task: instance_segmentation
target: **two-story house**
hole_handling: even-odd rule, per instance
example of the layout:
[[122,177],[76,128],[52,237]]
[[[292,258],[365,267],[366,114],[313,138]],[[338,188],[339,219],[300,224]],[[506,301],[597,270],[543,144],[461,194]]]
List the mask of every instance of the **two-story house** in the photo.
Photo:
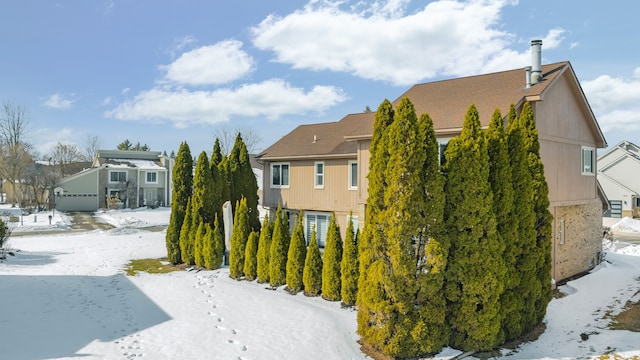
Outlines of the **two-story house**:
[[[395,107],[405,96],[415,105],[417,116],[427,112],[433,120],[436,134],[443,150],[448,141],[460,133],[466,111],[471,104],[476,104],[483,126],[487,127],[495,109],[499,108],[505,117],[512,103],[519,112],[526,101],[531,104],[535,115],[541,147],[540,151],[549,188],[550,210],[553,215],[553,279],[558,281],[586,271],[599,263],[602,249],[602,219],[603,199],[596,177],[596,149],[606,147],[606,142],[569,61],[541,66],[540,41],[532,41],[533,65],[525,68],[414,85],[393,102]],[[336,122],[300,126],[263,151],[258,157],[264,164],[263,206],[275,209],[279,204],[294,216],[302,209],[307,236],[315,224],[321,244],[324,239],[328,216],[334,211],[343,232],[351,212],[357,225],[361,227],[364,222],[371,140],[375,113],[350,114]]]
[[73,175],[63,178],[57,185],[53,192],[55,208],[62,211],[94,211],[100,208],[107,208],[109,203],[119,203],[122,207],[133,208],[143,206],[170,206],[171,195],[173,159],[159,152],[145,151],[115,150],[97,150],[91,167]]
[[610,217],[636,217],[640,216],[640,176],[640,147],[629,141],[623,141],[609,149],[598,157],[598,179],[605,193],[610,201],[611,208]]

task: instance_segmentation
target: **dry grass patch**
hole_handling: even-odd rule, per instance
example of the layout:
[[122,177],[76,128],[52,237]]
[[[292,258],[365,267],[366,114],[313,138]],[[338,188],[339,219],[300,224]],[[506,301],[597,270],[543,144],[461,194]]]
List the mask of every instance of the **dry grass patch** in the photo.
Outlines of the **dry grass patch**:
[[126,271],[127,276],[133,276],[140,272],[146,272],[152,274],[157,274],[183,270],[181,267],[172,265],[165,259],[139,259],[135,260],[131,260],[127,266]]

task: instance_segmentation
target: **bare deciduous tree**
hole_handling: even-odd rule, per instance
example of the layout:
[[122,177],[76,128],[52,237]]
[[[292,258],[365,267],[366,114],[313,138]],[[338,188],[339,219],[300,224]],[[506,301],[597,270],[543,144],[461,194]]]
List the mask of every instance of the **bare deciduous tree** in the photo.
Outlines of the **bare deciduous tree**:
[[89,161],[87,162],[93,161],[95,155],[102,145],[102,143],[99,137],[97,136],[87,136],[86,140],[85,141],[84,154],[83,152],[84,161]]
[[28,122],[25,109],[21,106],[10,103],[4,103],[2,109],[0,116],[0,175],[8,182],[12,192],[12,206],[15,206],[21,200],[20,187],[24,174],[28,167],[32,162],[31,145],[27,143],[25,138],[28,131]]
[[56,167],[59,172],[59,176],[63,177],[70,174],[69,167],[70,164],[81,161],[83,159],[83,155],[75,144],[66,144],[61,142],[57,142],[52,152],[51,157],[53,163]]
[[251,128],[236,128],[233,130],[228,127],[222,127],[214,130],[214,138],[217,138],[220,142],[220,146],[223,154],[229,154],[233,147],[238,133],[240,133],[249,153],[254,154],[258,150],[257,148],[262,139],[259,133]]

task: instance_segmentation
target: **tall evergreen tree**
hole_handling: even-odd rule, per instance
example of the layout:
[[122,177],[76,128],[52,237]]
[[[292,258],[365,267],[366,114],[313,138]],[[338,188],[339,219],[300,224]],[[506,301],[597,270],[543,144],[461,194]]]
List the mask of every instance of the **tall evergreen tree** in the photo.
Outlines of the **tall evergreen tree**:
[[230,278],[239,279],[243,277],[244,273],[245,251],[248,238],[250,232],[248,220],[248,211],[246,201],[243,197],[236,206],[232,233],[230,241],[229,267],[230,271]]
[[192,265],[195,263],[194,254],[193,233],[195,233],[195,229],[192,229],[193,223],[193,208],[191,205],[191,198],[189,198],[187,202],[186,211],[185,217],[181,228],[180,235],[180,242],[181,258],[182,262],[188,265]]
[[269,260],[270,267],[269,280],[271,286],[276,287],[286,284],[286,271],[287,255],[290,239],[288,219],[279,205],[278,205],[271,242]]
[[445,221],[451,237],[451,244],[446,279],[445,291],[449,304],[449,322],[452,328],[451,346],[465,350],[486,350],[494,348],[500,341],[501,322],[500,311],[500,299],[503,292],[504,263],[502,259],[503,247],[497,236],[495,217],[492,206],[493,198],[489,181],[489,162],[487,146],[475,105],[471,105],[466,115],[461,134],[449,144],[445,153],[447,181],[445,186],[447,199],[445,210]]
[[383,351],[391,333],[387,324],[387,311],[391,308],[392,299],[383,291],[386,285],[385,279],[391,271],[387,255],[388,247],[386,239],[381,229],[384,222],[384,190],[387,184],[384,174],[389,160],[389,151],[391,147],[387,145],[387,129],[394,120],[394,111],[390,102],[385,99],[378,107],[375,117],[372,141],[370,148],[371,157],[369,165],[368,182],[368,195],[366,207],[365,222],[362,234],[359,240],[359,252],[360,272],[357,301],[358,309],[357,319],[358,323],[358,332],[364,341],[379,350]]
[[[511,105],[508,117],[508,140],[509,156],[511,167],[511,176],[514,193],[513,215],[516,222],[514,226],[516,234],[513,244],[506,243],[505,256],[508,276],[505,277],[505,290],[502,301],[504,319],[503,328],[506,340],[517,339],[525,330],[525,312],[531,314],[532,310],[524,310],[527,308],[532,309],[535,280],[535,273],[537,265],[535,257],[531,256],[535,243],[536,238],[534,205],[532,201],[522,201],[522,199],[532,199],[532,182],[521,128],[518,123],[518,119],[515,107]],[[515,271],[511,273],[510,265],[515,261]]]
[[224,156],[223,156],[219,139],[217,138],[216,138],[212,152],[212,155],[210,161],[210,165],[211,167],[215,166],[217,167],[222,161]]
[[308,296],[318,296],[322,289],[322,272],[323,264],[318,244],[317,243],[315,226],[312,231],[311,237],[306,255],[303,273],[304,294]]
[[354,229],[354,225],[352,220],[352,216],[350,213],[344,244],[343,254],[341,262],[341,296],[343,304],[351,305],[355,305],[357,297],[358,282],[359,274],[358,250],[357,237],[357,229]]
[[[212,183],[212,191],[211,203],[210,205],[214,214],[217,214],[219,218],[223,218],[222,209],[225,199],[226,180],[220,170],[219,166],[223,159],[219,141],[216,137],[216,139],[210,160],[210,167]],[[212,218],[211,226],[213,227],[213,220]]]
[[553,217],[549,210],[548,186],[544,172],[544,167],[540,155],[540,145],[533,110],[530,103],[526,102],[523,106],[518,123],[521,127],[527,156],[528,166],[531,174],[533,193],[532,201],[534,205],[535,217],[536,241],[532,255],[535,259],[536,265],[536,288],[533,293],[533,313],[525,312],[525,331],[532,329],[536,324],[542,321],[546,313],[547,305],[552,299],[551,276],[552,261],[551,257],[552,225]]
[[218,268],[222,265],[224,254],[225,249],[224,238],[221,231],[222,227],[220,226],[218,217],[215,215],[214,226],[212,229],[213,235],[213,247],[212,245],[213,251],[213,264],[214,268]]
[[496,220],[496,226],[498,239],[504,248],[505,276],[503,280],[504,290],[500,301],[501,313],[503,320],[501,327],[502,331],[499,338],[501,343],[506,339],[507,332],[504,326],[515,314],[517,302],[513,290],[518,282],[517,256],[514,247],[518,245],[517,236],[518,219],[514,216],[514,207],[515,203],[513,183],[513,173],[510,162],[508,141],[502,116],[500,110],[496,108],[486,133],[489,161],[489,181],[493,195],[493,210]]
[[193,192],[191,202],[194,211],[193,216],[198,216],[198,222],[206,222],[212,224],[214,217],[214,208],[212,207],[214,196],[214,186],[208,158],[206,152],[202,151],[200,154],[196,163],[193,184]]
[[193,167],[193,163],[188,143],[184,142],[181,144],[176,157],[172,175],[173,180],[172,195],[171,212],[169,224],[166,233],[166,243],[168,255],[168,260],[173,264],[181,263],[182,259],[180,248],[180,231],[182,227],[187,207],[187,203],[192,193],[193,179],[192,171]]
[[266,214],[263,221],[261,228],[258,247],[257,262],[257,274],[258,282],[263,283],[269,282],[269,271],[270,273],[269,259],[272,235],[273,231],[273,224],[269,222],[268,214]]
[[[203,244],[203,248],[204,268],[211,270],[220,267],[222,260],[222,247],[220,243],[216,244],[216,240],[220,240],[220,238],[216,239],[215,230],[207,222],[204,225],[205,228]],[[214,222],[214,226],[217,225],[217,216],[215,216]]]
[[324,254],[322,278],[322,297],[327,300],[334,301],[339,301],[341,298],[341,276],[340,269],[342,257],[343,245],[339,227],[336,220],[335,214],[332,214],[329,219]]
[[419,290],[415,301],[418,306],[420,318],[412,333],[414,338],[416,351],[422,354],[439,352],[449,339],[450,328],[446,321],[446,313],[447,303],[444,290],[445,274],[450,246],[448,237],[444,233],[444,208],[446,199],[444,192],[444,178],[440,170],[439,162],[440,158],[439,146],[435,133],[432,119],[426,114],[422,114],[418,121],[418,126],[424,146],[425,159],[422,168],[420,193],[423,197],[423,205],[417,210],[423,228],[418,228],[416,256],[417,264],[417,282]]
[[205,244],[206,238],[205,240],[206,231],[205,222],[200,221],[196,229],[194,245],[194,262],[196,266],[201,267],[205,267]]
[[259,213],[257,208],[258,204],[258,189],[257,180],[250,163],[250,157],[246,145],[242,139],[241,134],[238,133],[232,150],[229,156],[229,167],[231,182],[231,199],[232,203],[237,200],[243,197],[247,199],[247,203],[250,228],[258,231],[260,228]]
[[307,248],[306,247],[306,242],[304,237],[303,220],[302,211],[298,215],[289,246],[288,251],[286,267],[286,282],[289,292],[294,294],[302,290],[303,290],[303,274]]
[[245,279],[252,281],[256,279],[257,275],[257,252],[258,248],[259,234],[255,231],[251,231],[248,237],[245,252],[244,271]]

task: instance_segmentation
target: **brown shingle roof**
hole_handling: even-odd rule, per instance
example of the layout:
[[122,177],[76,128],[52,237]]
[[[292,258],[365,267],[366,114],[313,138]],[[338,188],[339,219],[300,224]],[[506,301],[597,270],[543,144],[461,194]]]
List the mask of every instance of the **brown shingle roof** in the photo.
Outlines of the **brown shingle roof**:
[[[550,84],[571,66],[567,61],[542,66],[543,81],[526,88],[525,72],[523,68],[487,74],[432,82],[414,85],[393,102],[394,107],[406,96],[414,105],[418,116],[428,112],[433,121],[436,132],[445,133],[449,130],[455,134],[462,126],[466,112],[471,104],[476,104],[483,126],[487,126],[495,109],[499,108],[503,116],[506,116],[511,104],[519,106],[526,100],[532,101],[540,99]],[[300,126],[261,153],[259,157],[266,160],[292,159],[301,157],[355,155],[357,143],[347,140],[371,136],[375,112],[348,115],[338,122],[325,123]],[[313,141],[315,134],[317,141]]]
[[357,148],[357,143],[345,141],[345,137],[360,132],[364,129],[372,129],[373,119],[375,113],[361,113],[359,114],[351,114],[346,116],[338,122],[334,122],[304,125],[299,126],[291,132],[285,136],[258,155],[258,159],[269,160],[303,158],[311,158],[315,156],[320,156],[351,157],[355,156]]

